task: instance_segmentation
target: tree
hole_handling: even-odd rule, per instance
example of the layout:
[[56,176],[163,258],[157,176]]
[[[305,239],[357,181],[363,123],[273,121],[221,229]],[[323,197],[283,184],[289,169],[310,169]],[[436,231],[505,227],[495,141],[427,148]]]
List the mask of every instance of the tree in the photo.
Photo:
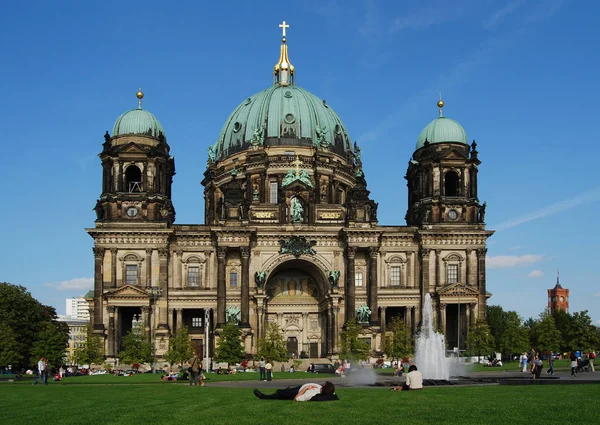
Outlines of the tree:
[[488,323],[483,319],[477,319],[470,328],[466,341],[467,346],[470,352],[478,355],[479,356],[490,353],[493,349],[495,341],[491,334]]
[[358,337],[363,327],[353,318],[346,323],[344,330],[340,333],[341,343],[341,348],[340,355],[345,358],[352,360],[350,361],[359,360],[363,360],[367,358],[370,351],[370,345]]
[[124,349],[120,353],[120,357],[121,363],[132,364],[132,365],[142,363],[151,363],[153,360],[153,355],[152,346],[143,330],[140,322],[136,322],[130,331],[122,339]]
[[[0,285],[0,322],[5,328],[4,335],[12,334],[15,340],[12,347],[15,351],[15,357],[17,361],[12,363],[13,368],[27,367],[32,356],[31,349],[45,323],[53,322],[57,318],[55,308],[43,305],[32,297],[23,286],[13,285],[9,283],[3,282]],[[33,362],[37,363],[39,357]],[[6,331],[8,327],[12,331]]]
[[183,326],[172,335],[169,341],[169,348],[164,356],[172,369],[174,364],[179,363],[182,368],[184,363],[193,356],[193,343],[190,341],[187,327]]
[[403,358],[413,353],[413,344],[411,332],[402,319],[398,317],[394,317],[391,322],[389,329],[393,335],[386,336],[385,340],[384,351],[387,356],[393,359]]
[[571,330],[573,326],[573,319],[571,315],[565,311],[559,309],[552,312],[552,316],[554,319],[556,328],[560,332],[561,336],[561,342],[559,348],[560,352],[563,353],[569,351],[571,346]]
[[68,341],[68,326],[64,323],[46,321],[42,323],[41,328],[38,332],[31,348],[31,352],[30,363],[36,363],[42,356],[46,358],[50,367],[57,367],[61,365],[65,362],[65,352]]
[[219,361],[234,364],[239,362],[245,358],[245,352],[242,345],[241,336],[242,332],[233,322],[229,322],[224,325],[222,334],[215,351],[215,358]]
[[486,317],[490,332],[494,340],[493,348],[497,351],[501,351],[501,341],[503,333],[507,326],[508,322],[507,317],[507,313],[503,310],[501,306],[487,306],[486,313]]
[[258,357],[264,357],[273,361],[285,362],[285,361],[289,360],[289,357],[284,337],[283,332],[277,323],[268,323],[266,327],[265,337],[258,340]]
[[505,358],[511,359],[513,354],[522,353],[528,350],[529,346],[529,340],[527,332],[521,323],[521,319],[516,312],[512,311],[506,312],[506,326],[501,336],[500,343],[500,351]]
[[587,310],[573,313],[572,320],[571,335],[570,346],[571,350],[583,350],[588,351],[592,349],[596,349],[598,345],[596,327],[592,325],[592,322]]
[[91,325],[88,325],[85,345],[81,345],[75,350],[72,361],[78,364],[100,364],[104,361],[105,357],[104,343],[103,338],[93,333],[93,329]]
[[14,330],[5,323],[0,323],[0,366],[4,366],[22,364],[23,362],[23,351],[19,345]]
[[560,348],[562,340],[561,333],[556,327],[554,317],[550,314],[547,308],[540,315],[540,319],[532,326],[530,336],[533,347],[535,347],[537,351],[542,353],[551,352],[549,353],[556,352]]

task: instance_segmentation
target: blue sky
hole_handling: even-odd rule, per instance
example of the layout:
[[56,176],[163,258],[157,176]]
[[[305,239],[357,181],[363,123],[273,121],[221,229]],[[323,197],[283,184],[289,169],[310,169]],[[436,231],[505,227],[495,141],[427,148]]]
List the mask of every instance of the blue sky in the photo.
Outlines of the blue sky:
[[92,287],[93,265],[92,240],[83,229],[94,225],[94,206],[101,189],[100,153],[103,136],[122,112],[137,107],[136,90],[141,86],[145,93],[144,106],[162,122],[177,166],[172,195],[179,223],[203,223],[202,179],[209,145],[214,143],[227,116],[242,100],[270,85],[272,68],[279,56],[280,21],[287,20],[290,59],[296,68],[296,83],[328,102],[342,118],[352,138],[361,145],[364,169],[373,199],[379,202],[379,224],[405,224],[407,190],[403,176],[421,129],[437,116],[436,104],[440,90],[446,103],[444,113],[464,125],[469,139],[476,139],[481,159],[479,197],[487,202],[486,218],[488,229],[497,229],[488,246],[488,289],[493,295],[489,302],[517,312],[524,318],[537,317],[547,304],[547,289],[554,286],[559,269],[562,285],[571,291],[571,312],[587,309],[595,323],[600,324],[600,293],[595,244],[600,234],[595,215],[600,205],[600,183],[595,175],[600,150],[595,132],[600,94],[597,20],[600,4],[593,1],[541,0],[375,1],[307,0],[300,2],[239,1],[217,2],[179,1],[9,1],[4,2],[0,23],[0,120],[2,127],[0,238],[0,280],[25,286],[37,299],[65,313],[65,298],[82,294]]

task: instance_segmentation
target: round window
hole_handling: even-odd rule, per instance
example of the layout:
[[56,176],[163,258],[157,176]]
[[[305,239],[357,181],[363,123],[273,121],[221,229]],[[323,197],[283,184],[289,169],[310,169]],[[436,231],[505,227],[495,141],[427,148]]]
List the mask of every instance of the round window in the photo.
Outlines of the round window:
[[252,101],[252,100],[251,98],[247,98],[245,102],[245,105],[249,105]]
[[285,121],[290,124],[294,122],[295,120],[295,118],[293,114],[289,113],[285,115]]
[[289,98],[291,98],[293,96],[291,91],[287,90],[286,92],[285,90],[284,97]]
[[456,220],[458,217],[458,212],[455,210],[453,209],[449,211],[448,215],[451,220]]
[[235,122],[233,128],[234,132],[238,132],[240,130],[242,126],[239,122]]

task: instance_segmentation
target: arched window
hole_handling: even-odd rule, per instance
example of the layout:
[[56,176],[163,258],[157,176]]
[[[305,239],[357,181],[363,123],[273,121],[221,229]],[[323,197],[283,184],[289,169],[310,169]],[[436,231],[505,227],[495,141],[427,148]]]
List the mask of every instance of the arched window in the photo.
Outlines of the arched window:
[[140,192],[142,191],[142,185],[141,187],[142,179],[142,174],[140,168],[135,165],[129,165],[125,171],[125,176],[127,188],[129,193]]
[[444,190],[445,188],[444,196],[460,196],[459,185],[459,178],[458,174],[454,171],[449,171],[445,173],[444,184]]

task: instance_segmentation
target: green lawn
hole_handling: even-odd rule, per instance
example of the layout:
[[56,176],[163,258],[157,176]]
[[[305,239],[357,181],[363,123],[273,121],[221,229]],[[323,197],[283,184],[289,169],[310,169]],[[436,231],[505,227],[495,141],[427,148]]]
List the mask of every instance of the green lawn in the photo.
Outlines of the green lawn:
[[45,424],[195,424],[201,423],[218,424],[354,424],[442,424],[449,423],[472,424],[532,424],[595,423],[597,415],[595,406],[600,402],[600,392],[596,385],[516,386],[431,387],[419,392],[391,392],[386,388],[337,388],[340,401],[320,403],[298,403],[283,401],[257,400],[249,388],[191,387],[184,383],[163,383],[142,375],[134,378],[115,378],[111,384],[107,377],[80,377],[58,383],[52,382],[47,386],[33,386],[29,383],[1,383],[2,424]]

